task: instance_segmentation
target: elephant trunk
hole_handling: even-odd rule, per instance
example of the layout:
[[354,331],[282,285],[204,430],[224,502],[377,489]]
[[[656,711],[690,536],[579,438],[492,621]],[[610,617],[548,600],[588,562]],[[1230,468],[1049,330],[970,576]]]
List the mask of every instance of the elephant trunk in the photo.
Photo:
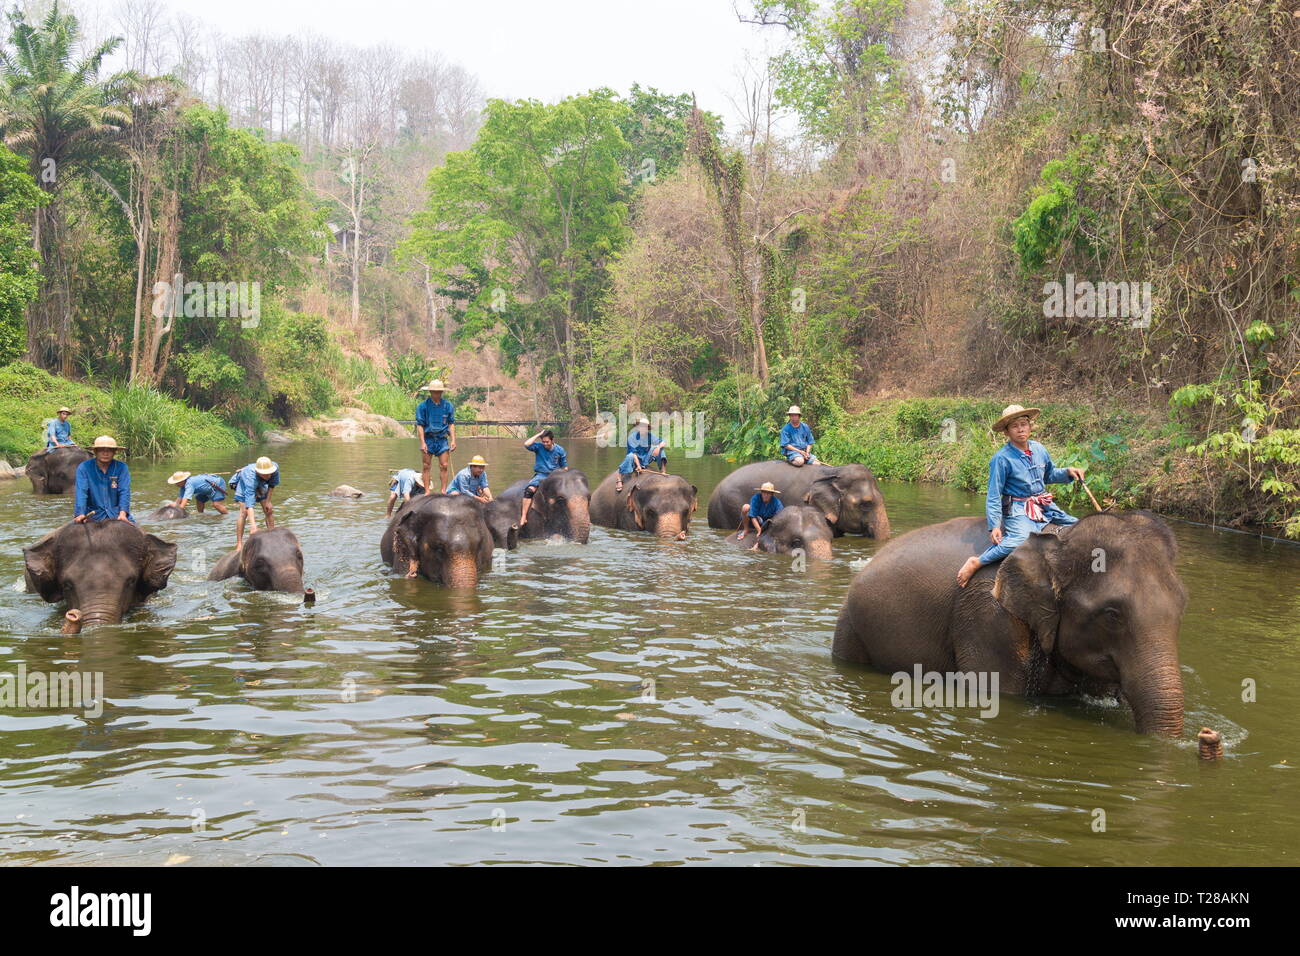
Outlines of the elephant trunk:
[[316,598],[316,594],[313,588],[306,588],[303,593],[303,604],[309,606],[314,605]]
[[584,497],[574,497],[567,500],[567,509],[569,529],[569,536],[573,542],[587,544],[589,539],[591,524],[589,513],[589,500]]
[[1211,728],[1205,727],[1198,733],[1198,750],[1200,759],[1210,761],[1221,759],[1223,754],[1222,736]]
[[[1179,737],[1183,731],[1184,703],[1181,673],[1176,651],[1156,651],[1141,659],[1135,668],[1121,671],[1121,690],[1133,710],[1137,732]],[[1172,648],[1174,638],[1169,638],[1164,641]]]
[[665,539],[676,539],[683,529],[681,517],[678,513],[666,513],[659,516],[654,530],[657,537]]
[[872,511],[871,517],[868,521],[867,530],[868,537],[880,541],[888,540],[891,534],[891,525],[883,501],[877,501]]
[[83,602],[78,610],[80,615],[80,623],[79,628],[90,627],[107,624],[115,624],[121,622],[122,610],[115,604]]
[[71,609],[66,613],[64,623],[62,627],[62,633],[67,634],[77,634],[81,631],[83,622],[80,610],[76,609]]
[[805,550],[809,557],[820,560],[830,560],[832,557],[832,547],[829,541],[819,539],[807,543]]
[[477,586],[478,580],[478,568],[472,554],[458,552],[449,556],[443,568],[444,582],[447,586],[457,588],[472,588]]

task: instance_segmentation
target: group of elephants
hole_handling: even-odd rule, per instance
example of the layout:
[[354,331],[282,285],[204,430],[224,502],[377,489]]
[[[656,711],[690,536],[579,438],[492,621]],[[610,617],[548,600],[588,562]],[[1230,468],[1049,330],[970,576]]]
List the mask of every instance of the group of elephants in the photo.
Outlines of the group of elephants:
[[[832,648],[834,657],[888,672],[998,673],[1001,692],[1033,695],[1123,696],[1132,709],[1138,731],[1176,736],[1182,732],[1184,702],[1177,640],[1186,597],[1175,568],[1176,544],[1166,524],[1152,512],[1091,514],[1058,534],[1034,535],[1002,562],[981,568],[965,589],[956,586],[955,570],[988,544],[984,517],[960,518],[919,528],[888,542],[853,579],[837,622]],[[380,542],[381,557],[395,572],[452,587],[473,587],[491,569],[494,549],[516,549],[520,540],[559,537],[585,545],[593,525],[684,540],[698,505],[697,488],[682,477],[646,471],[627,480],[621,493],[612,472],[593,492],[583,472],[566,467],[541,482],[523,527],[518,522],[527,479],[514,484],[488,505],[467,496],[419,495],[404,503],[388,523]],[[744,465],[720,482],[708,501],[708,525],[735,533],[743,506],[760,483],[773,481],[787,503],[757,539],[760,550],[829,559],[832,539],[848,533],[886,541],[892,533],[883,497],[872,471],[861,465],[794,467],[781,460]],[[176,562],[176,546],[121,520],[64,525],[24,551],[27,587],[51,603],[63,600],[80,614],[76,625],[116,622],[132,606],[165,586]],[[254,534],[212,568],[212,580],[240,575],[256,589],[302,592],[304,555],[291,530],[279,528]],[[37,493],[71,491],[71,479],[59,470],[61,449],[29,475]]]

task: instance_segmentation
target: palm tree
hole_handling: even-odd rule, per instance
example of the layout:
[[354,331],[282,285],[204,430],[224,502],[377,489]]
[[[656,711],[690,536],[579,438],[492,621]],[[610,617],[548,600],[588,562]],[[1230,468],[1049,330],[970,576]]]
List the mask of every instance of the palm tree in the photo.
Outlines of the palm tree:
[[16,8],[7,14],[10,34],[7,46],[0,46],[0,135],[6,145],[27,157],[31,174],[51,200],[36,210],[33,231],[33,244],[43,260],[41,294],[28,310],[28,350],[32,361],[49,369],[58,368],[66,375],[72,372],[71,311],[67,271],[62,252],[61,217],[56,195],[78,174],[102,160],[130,119],[122,98],[135,77],[121,72],[100,82],[99,75],[103,60],[122,44],[122,37],[112,37],[78,59],[82,37],[76,15],[63,13],[57,0],[38,24],[28,23]]

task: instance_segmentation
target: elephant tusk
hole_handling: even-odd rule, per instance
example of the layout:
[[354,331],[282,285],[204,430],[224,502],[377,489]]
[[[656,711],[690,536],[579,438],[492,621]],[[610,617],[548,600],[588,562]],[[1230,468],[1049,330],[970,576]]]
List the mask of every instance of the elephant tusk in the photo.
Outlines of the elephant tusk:
[[65,621],[62,627],[62,633],[67,634],[79,634],[82,628],[82,613],[77,609],[71,609],[65,615]]
[[1222,737],[1220,733],[1205,726],[1198,734],[1198,749],[1200,759],[1210,761],[1222,759],[1223,755]]

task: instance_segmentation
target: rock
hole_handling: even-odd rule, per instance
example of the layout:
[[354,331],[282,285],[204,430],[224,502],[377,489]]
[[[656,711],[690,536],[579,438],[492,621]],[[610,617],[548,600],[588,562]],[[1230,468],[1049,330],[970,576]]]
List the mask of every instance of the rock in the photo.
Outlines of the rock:
[[0,480],[13,480],[19,477],[19,473],[6,461],[0,458]]
[[409,430],[394,419],[357,408],[347,407],[341,410],[341,417],[336,419],[315,419],[305,421],[296,426],[295,432],[298,437],[347,441],[376,437],[399,437],[410,434]]
[[364,492],[349,485],[344,484],[333,489],[329,494],[330,496],[337,497],[358,498],[363,496]]
[[279,431],[271,430],[265,433],[264,441],[268,443],[277,444],[281,444],[290,443],[296,440],[294,436]]

